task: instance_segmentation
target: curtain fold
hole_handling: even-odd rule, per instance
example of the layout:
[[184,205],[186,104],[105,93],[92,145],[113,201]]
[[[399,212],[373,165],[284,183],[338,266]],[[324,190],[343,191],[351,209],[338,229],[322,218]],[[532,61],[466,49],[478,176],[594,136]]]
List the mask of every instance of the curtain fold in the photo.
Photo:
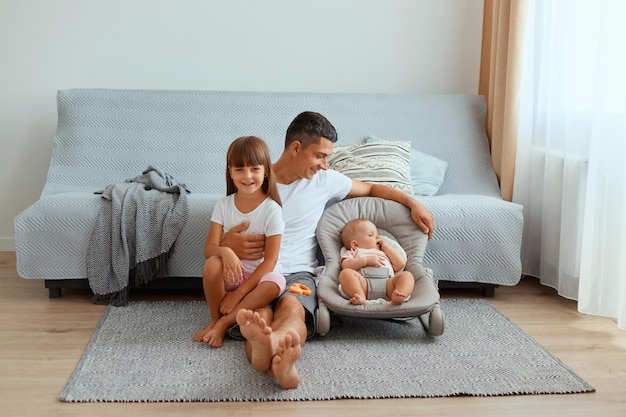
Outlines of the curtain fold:
[[513,199],[524,206],[525,219],[522,258],[524,273],[538,277],[543,284],[556,288],[562,296],[578,300],[579,312],[615,318],[620,329],[626,330],[626,59],[622,44],[626,34],[623,18],[626,14],[626,3],[621,0],[529,0],[528,5],[519,119],[517,158]]
[[508,201],[512,201],[516,155],[519,97],[519,87],[521,75],[520,66],[526,5],[526,0],[484,0],[483,37],[479,89],[479,94],[485,96],[488,109],[486,130],[489,138],[493,165],[500,184],[502,197]]

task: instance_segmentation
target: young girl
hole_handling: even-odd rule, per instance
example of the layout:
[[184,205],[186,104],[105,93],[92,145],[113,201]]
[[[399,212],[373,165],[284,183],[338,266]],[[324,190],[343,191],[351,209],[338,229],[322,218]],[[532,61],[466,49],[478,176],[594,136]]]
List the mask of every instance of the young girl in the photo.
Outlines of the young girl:
[[[281,202],[272,173],[270,153],[263,139],[253,136],[237,138],[230,146],[227,155],[226,181],[227,187],[227,196],[216,203],[212,213],[211,223],[204,249],[204,254],[207,259],[203,269],[203,287],[211,319],[207,326],[195,334],[194,340],[205,342],[214,347],[221,347],[226,331],[236,322],[236,313],[241,309],[255,310],[268,304],[285,290],[285,278],[279,271],[280,266],[278,260],[281,237],[284,231]],[[239,259],[232,249],[219,246],[223,236],[230,228],[244,222],[250,222],[244,233],[264,234],[266,236],[264,258],[254,261]]]

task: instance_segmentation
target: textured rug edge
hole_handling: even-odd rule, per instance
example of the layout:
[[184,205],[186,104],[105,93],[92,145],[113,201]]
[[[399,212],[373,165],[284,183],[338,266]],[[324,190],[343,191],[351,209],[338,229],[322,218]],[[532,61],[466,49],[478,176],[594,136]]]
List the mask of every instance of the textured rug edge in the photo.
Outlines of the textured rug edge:
[[[474,392],[464,392],[460,391],[429,395],[420,394],[414,395],[400,395],[396,394],[384,395],[347,395],[339,394],[328,396],[311,396],[307,398],[291,397],[288,391],[283,391],[275,397],[261,398],[225,398],[217,399],[200,396],[193,398],[180,398],[176,396],[165,395],[158,399],[118,398],[113,399],[101,398],[86,399],[72,395],[72,386],[80,373],[82,367],[90,353],[97,338],[110,313],[114,307],[108,306],[101,316],[80,359],[67,383],[57,399],[61,401],[71,403],[170,403],[205,402],[266,402],[325,401],[347,399],[380,399],[403,398],[431,398],[472,397],[501,397],[515,395],[564,395],[592,393],[597,390],[588,383],[555,355],[546,349],[531,336],[526,333],[515,323],[495,307],[483,299],[444,299],[443,302],[450,302],[459,301],[480,303],[489,307],[497,314],[506,320],[509,324],[519,335],[543,351],[579,382],[581,388],[573,390],[556,390],[552,391],[540,390],[528,390],[518,391],[512,390],[507,392],[482,394]],[[154,304],[158,303],[174,305],[180,303],[203,303],[199,301],[138,301],[132,303]]]
[[579,390],[568,390],[549,392],[529,392],[505,394],[503,395],[559,395],[589,393],[597,392],[596,391],[595,387],[588,383],[566,364],[554,354],[547,349],[534,338],[527,333],[507,316],[501,312],[494,306],[490,303],[485,301],[486,304],[503,318],[525,338],[539,348],[543,350],[557,362],[562,368],[566,370],[584,387]]
[[[96,326],[82,354],[80,359],[70,377],[63,390],[59,395],[58,399],[64,402],[101,402],[99,401],[79,401],[71,399],[70,393],[74,382],[78,376],[84,363],[90,352],[98,336],[100,331],[113,307],[108,305],[100,317]],[[120,402],[118,401],[102,401],[105,402]]]

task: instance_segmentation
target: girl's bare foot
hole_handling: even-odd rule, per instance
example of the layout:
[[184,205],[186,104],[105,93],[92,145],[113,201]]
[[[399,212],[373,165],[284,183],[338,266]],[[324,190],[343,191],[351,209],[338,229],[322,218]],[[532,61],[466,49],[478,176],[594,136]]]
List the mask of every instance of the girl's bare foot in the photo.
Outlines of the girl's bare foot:
[[360,294],[356,294],[349,300],[349,304],[358,305],[363,305],[367,304],[367,299],[361,295]]
[[202,338],[202,341],[212,346],[217,348],[222,346],[224,338],[229,326],[225,324],[223,318],[216,322],[208,332],[206,332]]
[[206,327],[199,331],[194,335],[194,340],[198,342],[203,342],[203,339],[206,334],[215,326],[215,322],[211,321]]
[[279,343],[271,365],[271,373],[278,381],[282,389],[295,389],[299,384],[299,376],[295,364],[301,355],[301,347],[299,335],[293,331],[289,331]]
[[399,305],[405,302],[407,298],[407,295],[398,291],[399,290],[394,290],[391,297],[391,303],[394,305]]
[[271,327],[269,327],[264,319],[256,312],[250,310],[242,309],[237,312],[236,320],[239,325],[242,336],[245,337],[251,348],[250,361],[254,369],[261,371],[268,371],[271,365],[276,343],[273,336]]

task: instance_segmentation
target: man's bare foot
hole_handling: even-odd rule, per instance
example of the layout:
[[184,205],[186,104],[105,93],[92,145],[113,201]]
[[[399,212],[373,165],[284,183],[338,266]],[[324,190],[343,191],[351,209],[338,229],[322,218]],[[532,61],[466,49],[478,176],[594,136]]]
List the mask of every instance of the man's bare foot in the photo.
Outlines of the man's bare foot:
[[405,302],[407,298],[407,295],[398,291],[399,290],[394,290],[391,297],[391,303],[394,305],[399,305]]
[[349,300],[349,304],[358,305],[363,305],[367,304],[367,299],[361,295],[360,294],[356,294]]
[[299,385],[300,379],[295,364],[301,355],[301,347],[299,335],[293,331],[289,331],[282,340],[279,341],[276,353],[272,360],[271,369],[271,373],[278,381],[282,389],[294,389]]
[[206,334],[215,326],[215,322],[211,321],[206,327],[199,331],[194,335],[194,340],[198,342],[203,342],[203,339]]
[[206,332],[202,338],[202,341],[212,346],[217,348],[222,346],[225,335],[229,327],[228,324],[225,324],[223,318],[216,322],[208,332]]
[[236,320],[239,325],[242,336],[245,337],[251,348],[250,361],[254,369],[265,372],[269,370],[272,362],[272,358],[274,354],[276,343],[273,336],[271,327],[269,327],[264,319],[256,312],[250,310],[242,309],[237,312]]

